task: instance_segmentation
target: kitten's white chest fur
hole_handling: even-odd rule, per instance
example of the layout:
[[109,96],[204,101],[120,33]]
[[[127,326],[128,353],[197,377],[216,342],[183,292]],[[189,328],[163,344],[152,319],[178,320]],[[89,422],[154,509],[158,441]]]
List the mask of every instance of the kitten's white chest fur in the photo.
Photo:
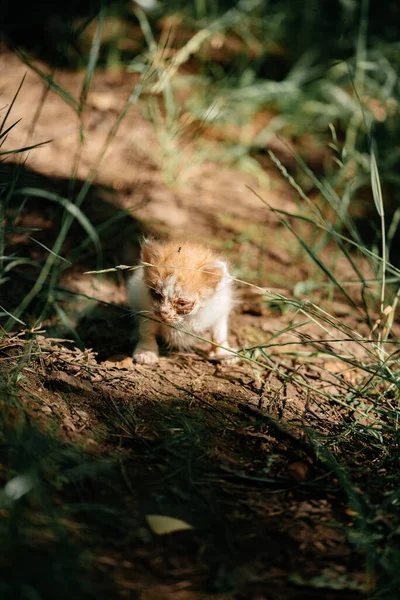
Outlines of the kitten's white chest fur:
[[[184,256],[174,255],[166,244],[158,249],[157,242],[150,242],[157,247],[153,251],[155,255],[150,262],[142,249],[142,262],[157,265],[136,270],[127,283],[129,304],[139,316],[139,341],[134,353],[135,361],[144,364],[153,364],[158,362],[158,348],[156,337],[161,336],[169,344],[178,349],[188,349],[196,343],[197,336],[207,338],[219,346],[213,346],[209,355],[213,358],[223,359],[227,362],[236,362],[236,357],[228,347],[228,319],[232,304],[232,280],[229,274],[227,264],[222,260],[213,256],[211,252],[200,246],[190,247]],[[188,251],[192,252],[194,263],[198,258],[198,254],[209,252],[211,262],[200,269],[184,267],[180,271],[179,263],[187,264],[191,257]],[[175,260],[178,266],[171,270],[171,260]],[[162,260],[167,263],[164,267]]]

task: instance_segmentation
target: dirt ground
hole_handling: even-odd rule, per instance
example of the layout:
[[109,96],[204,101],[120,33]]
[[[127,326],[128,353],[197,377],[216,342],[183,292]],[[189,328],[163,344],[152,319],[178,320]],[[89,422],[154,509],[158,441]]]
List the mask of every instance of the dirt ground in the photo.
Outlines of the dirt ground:
[[[192,600],[206,596],[227,599],[356,598],[369,588],[363,572],[363,559],[346,540],[354,520],[336,478],[316,454],[303,432],[308,427],[321,434],[337,433],[349,415],[346,409],[327,400],[324,393],[343,395],[357,375],[336,360],[285,355],[285,349],[308,349],[292,331],[280,334],[268,361],[246,362],[229,367],[207,361],[202,347],[192,354],[165,353],[156,367],[135,366],[131,358],[134,343],[132,319],[127,308],[123,275],[119,272],[100,276],[84,274],[98,267],[97,256],[79,225],[74,223],[63,247],[63,257],[75,257],[72,265],[63,272],[57,288],[76,332],[74,344],[67,326],[49,314],[43,323],[30,322],[43,330],[32,346],[37,360],[24,368],[26,379],[20,383],[22,398],[42,423],[51,414],[58,424],[61,439],[75,442],[94,455],[117,455],[124,461],[127,490],[141,526],[128,540],[105,539],[94,548],[98,569],[123,598]],[[257,198],[258,193],[272,207],[295,212],[296,198],[271,165],[262,179],[210,160],[196,161],[194,142],[188,139],[176,165],[170,166],[162,151],[153,125],[144,117],[146,97],[128,111],[97,170],[91,190],[81,207],[99,233],[103,249],[103,268],[137,262],[140,236],[147,234],[179,240],[183,235],[203,241],[227,255],[238,278],[290,296],[297,281],[307,279],[313,271],[277,217]],[[25,187],[38,186],[64,195],[75,171],[77,191],[90,175],[107,135],[137,80],[133,74],[97,73],[83,118],[85,142],[77,165],[75,161],[79,142],[79,120],[75,112],[14,56],[4,52],[0,57],[0,105],[8,105],[26,72],[26,77],[10,118],[22,120],[10,133],[3,149],[51,141],[24,156],[21,179]],[[231,323],[231,343],[238,348],[251,348],[272,339],[273,334],[300,319],[251,287],[237,284],[237,303]],[[29,199],[18,218],[18,226],[39,228],[34,237],[48,248],[56,238],[62,220],[58,206],[41,198]],[[167,514],[190,523],[195,529],[162,536],[150,534],[144,516],[150,514]],[[7,289],[8,311],[16,307],[35,274],[17,269]],[[9,239],[11,251],[42,261],[47,252],[22,232]],[[65,72],[57,74],[57,81],[73,95],[78,96],[83,75]],[[364,327],[342,301],[336,301],[335,313],[359,331]],[[7,364],[17,364],[12,351],[26,343],[15,337],[7,341]],[[301,333],[323,340],[324,334],[311,323]],[[172,187],[165,182],[172,169],[180,178]],[[1,167],[12,171],[16,165],[10,159]]]

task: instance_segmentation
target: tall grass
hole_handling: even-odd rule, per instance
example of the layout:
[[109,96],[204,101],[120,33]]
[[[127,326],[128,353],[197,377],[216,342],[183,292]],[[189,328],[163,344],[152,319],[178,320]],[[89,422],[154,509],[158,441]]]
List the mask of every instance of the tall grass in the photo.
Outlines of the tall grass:
[[[321,307],[321,298],[293,299],[283,298],[277,299],[306,319],[291,328],[297,339],[282,346],[279,341],[279,331],[265,344],[246,350],[252,353],[260,353],[270,360],[274,357],[280,361],[286,356],[300,361],[307,357],[324,357],[344,366],[334,377],[341,392],[333,394],[325,393],[317,384],[311,385],[306,373],[285,374],[285,368],[280,369],[280,374],[307,391],[315,393],[353,413],[354,419],[348,423],[342,421],[339,434],[322,434],[308,429],[307,433],[338,479],[354,515],[354,527],[349,534],[349,541],[365,552],[369,591],[372,597],[394,598],[400,582],[398,574],[399,550],[393,534],[398,525],[400,516],[397,506],[397,489],[400,482],[397,469],[393,466],[398,462],[398,432],[400,377],[399,358],[399,339],[392,334],[400,277],[400,271],[388,261],[386,245],[386,228],[384,204],[373,145],[371,143],[370,184],[381,227],[381,253],[372,251],[365,246],[356,229],[344,234],[332,227],[315,207],[311,206],[313,216],[310,220],[330,245],[335,244],[340,255],[352,268],[355,277],[350,281],[342,281],[306,238],[299,236],[293,222],[307,218],[303,212],[290,214],[271,208],[300,243],[308,256],[334,288],[335,296],[344,298],[350,305],[356,319],[349,323],[335,316],[335,302],[330,310]],[[365,446],[373,457],[373,467],[366,463],[355,466],[353,457],[348,454],[349,443],[360,451]],[[306,196],[276,157],[271,156],[281,173],[298,192],[302,201],[306,201],[309,211],[310,205]],[[321,179],[317,185],[322,200],[332,207],[329,189]],[[314,338],[301,330],[311,322],[319,328],[323,337]],[[369,289],[368,297],[363,295],[364,304],[358,307],[353,294],[357,290]],[[352,382],[342,379],[346,366],[356,374]],[[378,515],[389,513],[390,517],[383,528]],[[367,280],[360,267],[364,260],[370,274]],[[357,330],[355,323],[360,322],[360,315],[364,322],[363,333]],[[340,201],[337,206],[337,219],[343,219]],[[299,341],[309,348],[306,352],[297,350]],[[321,378],[333,376],[322,367]],[[361,264],[354,254],[355,249],[362,258]]]
[[[2,188],[3,201],[1,207],[3,217],[14,221],[30,198],[40,198],[58,204],[63,210],[62,224],[53,247],[48,250],[48,256],[43,265],[34,265],[37,269],[36,281],[19,305],[12,312],[4,326],[7,332],[17,323],[21,323],[21,317],[30,307],[40,293],[42,310],[36,312],[39,323],[48,312],[50,303],[59,313],[61,309],[55,299],[55,288],[61,272],[68,267],[68,262],[61,254],[64,243],[73,223],[77,221],[87,234],[87,238],[95,248],[97,255],[97,264],[100,269],[102,251],[98,233],[83,212],[81,207],[91,187],[106,152],[130,107],[137,102],[147,81],[151,76],[152,65],[148,67],[129,95],[111,127],[102,146],[97,153],[90,173],[80,190],[76,191],[76,175],[84,147],[86,134],[82,118],[86,108],[88,94],[90,90],[99,56],[104,14],[103,9],[99,14],[97,30],[94,35],[84,79],[81,90],[77,98],[73,97],[70,92],[57,83],[53,76],[46,73],[32,61],[23,50],[16,51],[22,61],[44,81],[48,89],[55,93],[73,108],[80,119],[79,140],[70,181],[68,198],[45,190],[19,185],[19,169],[15,167],[14,178]],[[0,135],[5,139],[7,134],[18,123],[14,123],[5,130],[6,123],[23,83],[22,82],[12,102],[6,111],[2,122]],[[13,226],[7,224],[0,240],[0,249],[3,262],[6,254],[4,231],[13,231]],[[23,153],[38,146],[33,145],[0,153],[4,155]],[[11,210],[11,205],[16,198],[21,198],[19,208]],[[16,264],[12,262],[7,266],[7,272]],[[43,295],[43,287],[46,282],[46,293]],[[40,106],[35,117],[36,120],[40,113]]]

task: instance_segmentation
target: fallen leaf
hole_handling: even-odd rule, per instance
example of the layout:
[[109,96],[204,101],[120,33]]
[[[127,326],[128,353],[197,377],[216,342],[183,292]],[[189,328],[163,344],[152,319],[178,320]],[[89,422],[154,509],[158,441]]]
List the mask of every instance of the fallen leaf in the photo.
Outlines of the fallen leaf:
[[306,480],[309,475],[309,467],[306,463],[296,462],[288,465],[288,474],[297,481],[301,482]]
[[161,515],[146,515],[146,519],[149,526],[152,532],[158,535],[163,535],[175,532],[176,531],[189,530],[194,528],[191,525],[181,520],[167,516]]

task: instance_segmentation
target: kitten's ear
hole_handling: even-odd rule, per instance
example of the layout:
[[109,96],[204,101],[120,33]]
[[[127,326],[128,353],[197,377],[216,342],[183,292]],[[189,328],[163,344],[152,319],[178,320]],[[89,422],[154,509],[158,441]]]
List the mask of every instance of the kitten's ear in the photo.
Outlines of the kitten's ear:
[[157,241],[153,240],[154,239],[144,238],[141,249],[141,261],[146,263],[155,264],[159,256],[159,249]]
[[217,260],[212,263],[205,266],[203,270],[207,273],[207,282],[211,283],[215,288],[218,287],[223,280],[224,276],[228,275],[227,264],[222,260]]

